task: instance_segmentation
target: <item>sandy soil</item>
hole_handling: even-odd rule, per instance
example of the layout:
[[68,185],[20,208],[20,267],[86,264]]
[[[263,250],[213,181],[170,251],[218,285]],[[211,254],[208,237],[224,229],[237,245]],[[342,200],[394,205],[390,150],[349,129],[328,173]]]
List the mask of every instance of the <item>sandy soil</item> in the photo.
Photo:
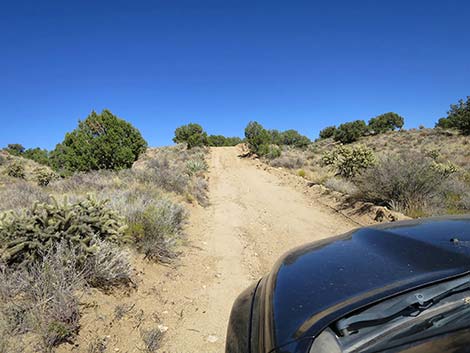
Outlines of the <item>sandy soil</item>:
[[106,352],[141,352],[143,348],[141,334],[145,329],[158,327],[166,332],[160,352],[175,353],[200,353],[223,352],[227,324],[232,304],[239,293],[269,270],[279,256],[295,246],[341,233],[359,226],[356,222],[313,199],[287,183],[274,173],[259,167],[259,163],[239,156],[242,152],[239,147],[213,148],[209,158],[210,207],[193,207],[187,231],[189,243],[176,269],[148,263],[139,258],[134,261],[138,272],[136,290],[108,295],[97,292],[92,293],[84,309],[83,325],[78,342],[73,345],[61,347],[59,351],[70,352],[99,352],[90,350],[91,345],[102,342]]

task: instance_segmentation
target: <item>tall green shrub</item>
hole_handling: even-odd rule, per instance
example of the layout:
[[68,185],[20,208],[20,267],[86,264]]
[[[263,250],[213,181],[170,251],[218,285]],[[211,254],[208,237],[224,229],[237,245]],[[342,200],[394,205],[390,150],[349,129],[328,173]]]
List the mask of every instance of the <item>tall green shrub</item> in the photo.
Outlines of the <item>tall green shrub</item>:
[[55,150],[51,154],[51,160],[52,166],[61,171],[67,173],[105,169],[112,169],[116,170],[129,168],[147,148],[147,144],[138,130],[129,123],[112,114],[109,110],[103,110],[100,115],[93,111],[85,120],[79,122],[78,127],[71,132],[66,134],[64,141],[56,146]]
[[186,143],[189,150],[190,148],[196,147],[200,147],[208,145],[208,138],[207,134],[204,130],[201,125],[193,123],[189,123],[189,124],[178,127],[175,131],[175,136],[172,140],[176,143]]
[[320,131],[319,136],[322,140],[323,139],[329,138],[334,136],[336,130],[336,126],[328,126]]
[[366,123],[362,120],[356,120],[356,121],[344,123],[340,125],[335,131],[333,136],[334,140],[346,144],[351,143],[356,141],[368,131]]
[[270,135],[268,131],[264,129],[262,125],[257,122],[251,121],[245,129],[245,136],[250,152],[255,153],[260,155],[260,152],[267,150],[264,145],[268,146],[270,142]]
[[465,135],[470,135],[470,96],[468,96],[466,101],[462,100],[459,101],[458,104],[452,104],[450,107],[447,118],[441,118],[436,124],[437,127],[448,128],[454,128],[458,130]]
[[385,133],[383,132],[391,131],[402,128],[404,124],[404,118],[397,114],[393,112],[390,112],[383,114],[369,120],[368,126],[370,131],[376,134]]

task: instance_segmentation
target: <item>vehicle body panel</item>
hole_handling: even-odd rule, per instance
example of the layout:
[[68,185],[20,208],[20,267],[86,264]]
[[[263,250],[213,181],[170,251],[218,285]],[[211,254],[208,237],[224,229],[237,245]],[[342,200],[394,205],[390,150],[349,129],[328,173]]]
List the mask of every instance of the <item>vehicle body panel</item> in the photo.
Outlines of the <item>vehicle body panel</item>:
[[269,274],[261,281],[256,291],[253,307],[252,353],[277,351],[286,353],[305,351],[312,339],[326,327],[348,313],[389,297],[429,284],[468,273],[470,269],[470,217],[453,217],[401,222],[359,229],[344,235],[300,247],[289,252],[280,259]]

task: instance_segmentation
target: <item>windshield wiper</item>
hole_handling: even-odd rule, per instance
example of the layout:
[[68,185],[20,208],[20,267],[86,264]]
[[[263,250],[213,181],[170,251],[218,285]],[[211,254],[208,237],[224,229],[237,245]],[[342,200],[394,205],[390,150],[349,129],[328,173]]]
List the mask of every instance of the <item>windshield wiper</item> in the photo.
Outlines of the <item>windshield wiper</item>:
[[377,305],[359,314],[346,318],[341,319],[336,323],[336,327],[342,335],[347,336],[351,333],[361,328],[374,326],[386,323],[398,317],[407,316],[416,316],[445,298],[455,293],[470,289],[470,275],[462,278],[457,279],[419,290],[407,295],[392,299]]

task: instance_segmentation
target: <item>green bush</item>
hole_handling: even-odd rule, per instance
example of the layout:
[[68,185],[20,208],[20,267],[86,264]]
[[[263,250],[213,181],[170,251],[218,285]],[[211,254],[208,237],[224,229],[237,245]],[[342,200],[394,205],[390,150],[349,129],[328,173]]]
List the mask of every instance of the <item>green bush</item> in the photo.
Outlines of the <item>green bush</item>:
[[263,146],[262,144],[258,150],[258,155],[272,160],[273,159],[280,157],[282,152],[281,151],[280,147],[276,145],[270,145],[264,144]]
[[336,130],[336,126],[328,126],[320,131],[319,136],[322,139],[330,138],[334,136]]
[[174,249],[181,237],[182,228],[187,218],[187,212],[183,207],[163,198],[152,203],[141,212],[134,215],[133,219],[129,221],[129,226],[127,233],[134,241],[138,250],[144,254],[147,259],[167,263],[174,259],[179,254]]
[[68,203],[66,199],[61,203],[51,197],[51,203],[35,203],[31,208],[21,212],[6,212],[0,215],[0,259],[9,264],[29,264],[41,258],[42,254],[55,246],[57,242],[64,240],[72,246],[80,246],[84,255],[93,255],[96,250],[96,239],[118,242],[123,240],[125,227],[122,219],[117,213],[106,207],[106,201],[98,201],[89,195],[85,200],[74,203]]
[[372,150],[363,145],[358,145],[352,147],[344,146],[340,146],[331,152],[326,152],[322,157],[322,165],[329,166],[336,172],[337,175],[347,178],[355,177],[375,163],[375,156]]
[[117,117],[107,110],[105,110],[100,114],[93,112],[84,120],[79,122],[78,128],[71,132],[66,134],[64,141],[56,146],[55,150],[51,152],[51,165],[56,169],[64,173],[69,173],[105,169],[119,170],[131,167],[133,163],[147,149],[147,143],[142,137],[139,131],[129,123]]
[[465,135],[470,135],[470,96],[468,96],[466,101],[462,100],[459,101],[458,104],[452,104],[450,107],[447,118],[441,118],[436,124],[437,127],[446,128],[454,128],[458,130]]
[[335,131],[333,136],[334,140],[346,144],[351,143],[356,141],[368,131],[366,123],[362,120],[357,120],[352,122],[348,122],[340,125]]
[[268,131],[260,124],[252,121],[247,126],[245,129],[245,136],[248,147],[251,153],[255,153],[261,156],[263,152],[267,152],[267,146],[269,146],[270,139],[271,137]]
[[300,148],[306,148],[311,142],[309,138],[305,136],[300,134],[298,131],[291,129],[292,130],[287,130],[281,133],[281,144],[295,147]]
[[14,162],[7,166],[6,171],[9,176],[17,178],[24,179],[26,175],[25,172],[25,168],[23,164],[17,161]]
[[176,143],[186,143],[188,149],[195,147],[199,147],[208,145],[208,139],[207,134],[199,124],[191,123],[178,127],[175,131],[175,136],[172,140]]
[[368,126],[370,131],[376,134],[384,133],[388,131],[392,131],[396,129],[401,129],[404,124],[404,118],[397,114],[393,112],[389,112],[384,114],[383,114],[369,120]]
[[12,144],[8,144],[5,150],[12,155],[18,156],[22,154],[25,150],[24,146],[20,144],[16,143]]
[[32,149],[28,149],[24,151],[21,155],[22,157],[33,160],[37,163],[44,165],[49,165],[50,161],[49,160],[49,153],[47,150],[38,148],[34,148]]
[[235,146],[241,143],[242,139],[238,137],[226,137],[222,135],[209,135],[207,139],[208,146],[216,147],[231,146]]

